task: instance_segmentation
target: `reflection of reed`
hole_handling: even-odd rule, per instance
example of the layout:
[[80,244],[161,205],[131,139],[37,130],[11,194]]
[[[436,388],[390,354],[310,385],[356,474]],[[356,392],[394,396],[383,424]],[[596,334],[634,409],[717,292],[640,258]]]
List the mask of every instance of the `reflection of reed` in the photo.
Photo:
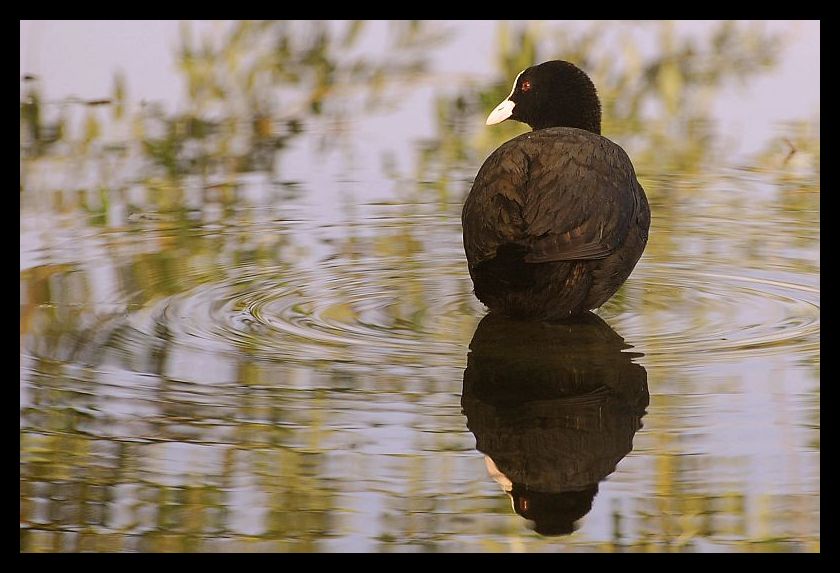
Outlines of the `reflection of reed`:
[[649,401],[646,369],[630,360],[641,355],[622,351],[630,346],[597,315],[588,313],[571,322],[549,325],[513,321],[490,314],[481,321],[473,337],[464,378],[462,404],[468,427],[476,436],[476,448],[485,454],[488,471],[511,497],[515,512],[535,522],[535,531],[547,535],[567,534],[574,530],[574,523],[589,511],[599,483],[615,470],[617,464],[632,448],[632,438],[639,427]]

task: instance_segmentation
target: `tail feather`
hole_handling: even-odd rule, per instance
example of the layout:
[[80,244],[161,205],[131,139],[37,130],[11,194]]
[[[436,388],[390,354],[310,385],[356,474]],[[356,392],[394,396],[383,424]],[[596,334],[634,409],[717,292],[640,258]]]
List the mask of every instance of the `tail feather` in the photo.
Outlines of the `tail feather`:
[[483,301],[488,297],[503,296],[506,292],[524,290],[534,285],[535,266],[524,261],[530,250],[525,246],[513,243],[506,243],[498,248],[495,257],[479,263],[472,271],[476,296]]

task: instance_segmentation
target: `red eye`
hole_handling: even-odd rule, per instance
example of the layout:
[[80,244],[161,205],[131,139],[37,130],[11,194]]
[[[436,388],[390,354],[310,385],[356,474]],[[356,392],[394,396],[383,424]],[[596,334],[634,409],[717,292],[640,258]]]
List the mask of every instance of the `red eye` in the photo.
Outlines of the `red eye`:
[[522,83],[521,87],[521,91],[526,92],[530,90],[532,86],[531,87],[531,82],[528,80],[524,80]]

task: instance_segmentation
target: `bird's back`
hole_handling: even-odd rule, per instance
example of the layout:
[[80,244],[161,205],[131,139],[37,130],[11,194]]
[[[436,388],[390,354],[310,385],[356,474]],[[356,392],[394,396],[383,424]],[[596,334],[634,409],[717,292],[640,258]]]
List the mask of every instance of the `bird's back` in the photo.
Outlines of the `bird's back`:
[[558,127],[529,132],[506,142],[487,158],[476,178],[464,206],[462,217],[465,249],[477,297],[491,309],[513,317],[554,320],[600,306],[615,292],[629,275],[644,250],[650,222],[649,207],[630,160],[620,147],[604,137],[581,129]]

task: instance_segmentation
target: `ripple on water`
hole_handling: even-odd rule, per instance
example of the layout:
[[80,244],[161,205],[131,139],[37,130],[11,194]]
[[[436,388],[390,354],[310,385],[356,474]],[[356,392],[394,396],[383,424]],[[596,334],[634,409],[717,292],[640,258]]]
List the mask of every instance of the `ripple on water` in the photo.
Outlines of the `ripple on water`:
[[[433,356],[463,355],[464,343],[469,340],[470,329],[457,326],[455,322],[474,324],[483,312],[479,302],[473,301],[470,292],[446,288],[458,284],[458,279],[445,281],[408,275],[403,270],[375,265],[364,259],[353,261],[334,259],[325,262],[317,270],[293,270],[277,267],[241,268],[232,276],[162,300],[147,311],[145,320],[135,320],[136,333],[147,336],[164,331],[177,343],[225,352],[245,353],[254,358],[269,360],[345,361],[364,363],[392,358],[403,364],[416,360],[418,366],[435,362]],[[411,300],[412,295],[435,301],[434,309],[425,308],[422,300]],[[415,292],[424,288],[436,292]]]
[[[220,276],[186,276],[191,268],[178,269],[186,283],[198,285],[139,308],[129,303],[128,324],[119,316],[122,328],[105,327],[115,320],[99,323],[87,345],[117,342],[122,352],[148,351],[164,338],[173,344],[216,353],[244,355],[254,359],[276,361],[312,361],[421,366],[462,364],[474,327],[486,310],[473,296],[460,241],[458,218],[421,213],[408,217],[389,207],[378,207],[362,221],[376,220],[376,225],[358,223],[321,226],[305,221],[246,221],[210,232],[210,236],[278,237],[285,233],[310,242],[307,248],[317,256],[306,261],[228,264]],[[642,260],[618,295],[597,312],[650,363],[691,364],[758,353],[816,353],[819,349],[820,309],[817,276],[776,266],[762,271],[738,268],[701,256],[675,265]]]
[[637,350],[645,354],[649,362],[676,364],[706,362],[713,359],[780,352],[812,353],[819,351],[820,312],[818,287],[779,280],[785,274],[777,272],[770,278],[745,271],[734,273],[701,270],[684,265],[662,265],[641,265],[624,287],[626,300],[637,302],[621,312],[615,300],[608,302],[599,313]]
[[[350,260],[333,258],[316,269],[291,271],[287,268],[243,267],[231,276],[165,299],[148,310],[146,324],[135,323],[139,335],[154,336],[165,330],[178,343],[213,351],[243,353],[257,359],[409,364],[426,365],[462,361],[471,330],[484,311],[469,291],[469,280],[414,275],[364,259]],[[706,272],[683,265],[641,265],[624,288],[623,304],[612,300],[599,311],[612,327],[652,363],[687,364],[748,354],[781,352],[811,353],[819,350],[820,309],[818,287],[753,275]],[[420,302],[410,302],[412,289],[422,289]],[[434,300],[434,309],[425,308],[422,302]]]

